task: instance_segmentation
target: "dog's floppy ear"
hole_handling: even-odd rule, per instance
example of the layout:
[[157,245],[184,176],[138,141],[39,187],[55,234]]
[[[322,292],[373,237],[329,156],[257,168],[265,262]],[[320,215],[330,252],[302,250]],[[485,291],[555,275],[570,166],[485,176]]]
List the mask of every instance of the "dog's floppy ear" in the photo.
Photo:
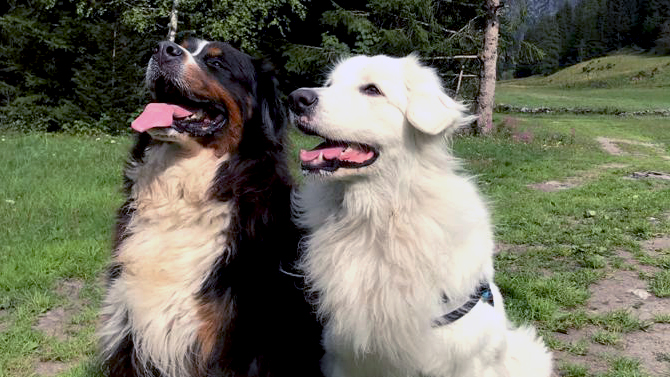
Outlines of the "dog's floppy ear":
[[416,55],[411,55],[405,58],[405,70],[406,74],[405,83],[407,91],[407,104],[405,115],[408,121],[417,129],[427,134],[436,135],[447,130],[453,131],[471,120],[464,115],[465,107],[445,94],[441,86],[439,78],[431,68],[421,66]]
[[281,100],[274,68],[269,62],[263,59],[256,60],[257,79],[256,98],[258,109],[255,111],[260,111],[260,117],[263,127],[263,131],[269,139],[276,143],[282,142],[287,124],[287,118],[285,109]]

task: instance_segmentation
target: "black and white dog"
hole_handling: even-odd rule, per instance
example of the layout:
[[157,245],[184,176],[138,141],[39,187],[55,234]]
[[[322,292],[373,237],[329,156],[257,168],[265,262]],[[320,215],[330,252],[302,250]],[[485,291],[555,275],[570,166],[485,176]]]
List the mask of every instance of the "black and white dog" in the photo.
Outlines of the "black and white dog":
[[99,330],[104,368],[111,376],[318,376],[321,355],[320,328],[304,295],[299,278],[289,272],[297,256],[297,246],[300,235],[291,220],[290,197],[292,186],[284,155],[285,112],[277,96],[276,81],[269,66],[238,51],[225,43],[189,39],[180,45],[161,41],[150,60],[146,75],[146,81],[154,99],[132,125],[139,134],[125,170],[125,192],[127,199],[119,211],[106,297],[102,309],[102,323]]

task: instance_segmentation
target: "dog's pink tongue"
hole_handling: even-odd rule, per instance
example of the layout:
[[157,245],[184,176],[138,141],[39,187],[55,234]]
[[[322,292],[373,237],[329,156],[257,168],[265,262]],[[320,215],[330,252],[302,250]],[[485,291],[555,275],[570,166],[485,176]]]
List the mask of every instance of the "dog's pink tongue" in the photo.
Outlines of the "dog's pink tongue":
[[345,149],[341,147],[329,147],[331,148],[316,149],[309,151],[302,149],[300,151],[300,159],[304,162],[308,162],[313,161],[317,159],[322,152],[323,156],[326,160],[331,160],[338,157]]
[[131,127],[138,132],[144,132],[149,129],[159,127],[170,127],[172,124],[174,119],[184,118],[192,114],[192,112],[177,105],[162,103],[150,103],[145,108],[138,118],[137,118],[132,122]]
[[362,163],[374,157],[374,152],[367,152],[355,149],[350,149],[340,155],[339,158],[341,160],[349,161],[357,163]]
[[300,159],[304,162],[309,162],[315,160],[319,157],[322,152],[323,154],[323,158],[328,159],[332,159],[336,158],[344,151],[344,147],[328,147],[330,148],[317,149],[308,151],[306,150],[300,150]]
[[374,152],[366,152],[351,148],[339,147],[328,147],[326,148],[310,150],[311,151],[303,150],[300,151],[300,158],[302,162],[309,163],[319,159],[320,154],[323,154],[323,159],[329,160],[336,159],[358,163],[362,163],[368,160],[374,156]]

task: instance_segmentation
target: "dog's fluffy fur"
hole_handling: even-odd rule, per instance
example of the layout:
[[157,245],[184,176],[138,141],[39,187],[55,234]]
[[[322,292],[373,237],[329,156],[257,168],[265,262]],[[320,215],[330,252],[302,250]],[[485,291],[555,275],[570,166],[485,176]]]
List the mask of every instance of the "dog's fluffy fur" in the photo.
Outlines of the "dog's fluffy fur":
[[[325,87],[299,89],[289,96],[295,123],[304,132],[321,136],[327,141],[318,147],[323,153],[301,151],[304,169],[308,172],[307,184],[295,200],[299,222],[312,233],[305,241],[305,253],[302,263],[309,285],[318,295],[318,311],[325,321],[324,342],[326,349],[323,367],[326,376],[404,377],[409,376],[496,377],[541,377],[550,375],[552,367],[551,355],[530,326],[512,327],[505,315],[501,296],[494,284],[493,254],[494,244],[488,211],[472,181],[458,174],[459,165],[446,148],[444,137],[472,119],[464,115],[464,107],[445,95],[435,71],[421,65],[415,55],[403,58],[357,56],[338,63],[329,76]],[[438,327],[432,327],[433,320],[461,306],[483,281],[491,284],[495,306],[480,302],[467,314],[453,323]]]
[[194,113],[192,118],[174,115],[174,122],[150,128],[139,135],[125,171],[127,202],[120,208],[106,298],[103,305],[99,332],[104,369],[111,376],[163,376],[167,377],[210,376],[295,376],[319,374],[321,330],[310,306],[305,300],[300,279],[288,273],[297,259],[297,246],[300,235],[291,221],[290,198],[291,184],[283,149],[286,121],[285,112],[278,99],[274,77],[269,66],[242,53],[223,43],[188,39],[181,46],[167,42],[160,43],[149,64],[146,81],[157,105],[169,109],[177,105]]

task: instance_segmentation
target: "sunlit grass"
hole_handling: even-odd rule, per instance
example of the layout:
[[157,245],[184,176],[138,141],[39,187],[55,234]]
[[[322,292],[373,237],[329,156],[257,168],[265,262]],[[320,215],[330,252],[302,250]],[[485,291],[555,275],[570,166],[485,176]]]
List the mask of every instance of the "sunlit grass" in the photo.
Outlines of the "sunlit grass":
[[536,76],[528,78],[498,82],[496,92],[496,103],[518,106],[537,107],[594,109],[600,111],[615,111],[669,110],[670,104],[670,57],[652,57],[637,55],[616,55],[594,59],[566,68],[552,75],[544,77]]
[[[670,221],[660,213],[670,207],[670,182],[623,179],[632,172],[643,170],[670,171],[670,161],[661,158],[658,151],[651,151],[645,156],[611,156],[602,151],[594,137],[601,135],[661,144],[670,146],[670,122],[664,118],[622,118],[607,116],[519,116],[514,122],[516,128],[530,133],[533,137],[525,142],[506,137],[458,137],[452,141],[453,153],[462,160],[465,170],[473,175],[491,207],[497,241],[522,249],[506,251],[496,256],[496,282],[501,286],[509,316],[516,322],[533,322],[553,347],[577,354],[586,352],[586,343],[562,344],[550,336],[551,332],[593,326],[601,330],[594,342],[617,343],[613,335],[645,329],[648,325],[621,311],[599,316],[587,313],[584,306],[589,297],[589,285],[602,278],[606,269],[624,267],[613,250],[624,250],[639,256],[639,241],[670,231]],[[121,169],[131,142],[130,138],[94,138],[39,134],[27,135],[1,135],[0,150],[2,183],[0,189],[0,312],[0,376],[22,377],[31,375],[37,361],[58,361],[73,366],[64,374],[70,376],[96,375],[94,330],[102,291],[100,276],[108,259],[115,210],[121,202]],[[41,315],[52,309],[71,305],[67,298],[55,291],[59,283],[69,278],[84,283],[77,312],[69,321],[79,330],[64,340],[49,337],[33,328]],[[292,131],[289,155],[293,172],[300,181],[297,155],[300,148],[312,148],[319,140]],[[529,188],[527,184],[586,176],[575,189],[553,192],[542,192]],[[632,376],[640,367],[635,361],[611,360],[611,376]],[[663,295],[667,288],[667,275],[660,273],[647,277],[653,293]],[[561,370],[566,375],[583,376],[584,369],[577,365],[564,365]],[[663,266],[666,255],[645,255],[646,264]],[[626,167],[603,169],[603,165],[613,163]],[[655,224],[648,221],[649,216],[659,219]],[[667,318],[659,316],[656,322],[666,322]]]

